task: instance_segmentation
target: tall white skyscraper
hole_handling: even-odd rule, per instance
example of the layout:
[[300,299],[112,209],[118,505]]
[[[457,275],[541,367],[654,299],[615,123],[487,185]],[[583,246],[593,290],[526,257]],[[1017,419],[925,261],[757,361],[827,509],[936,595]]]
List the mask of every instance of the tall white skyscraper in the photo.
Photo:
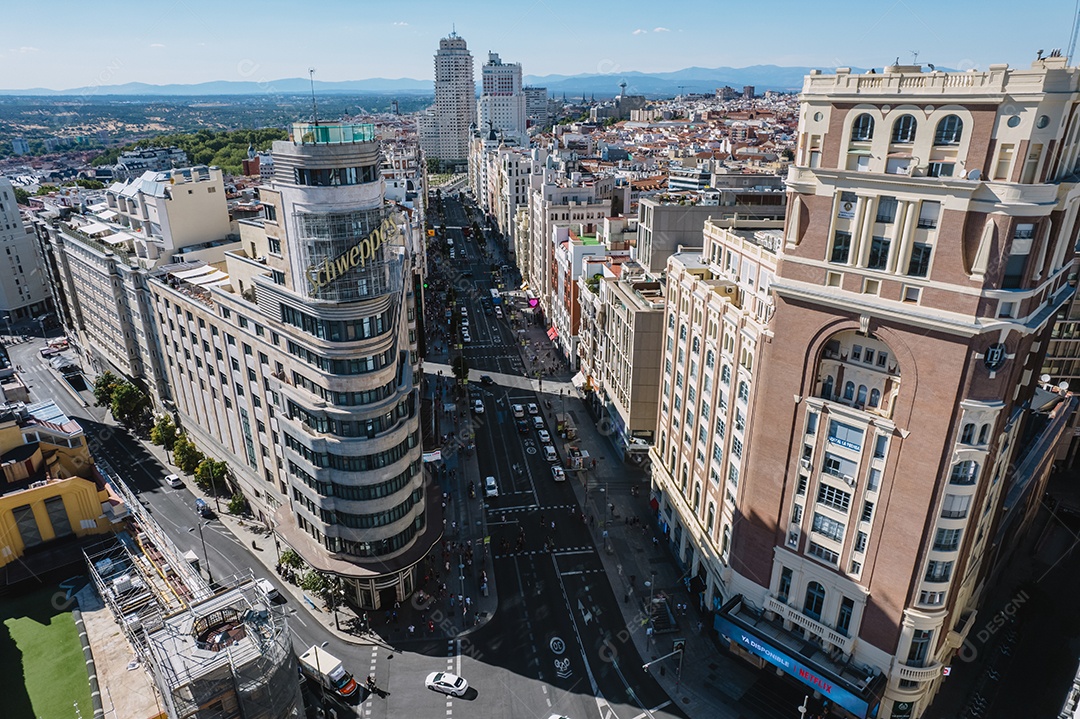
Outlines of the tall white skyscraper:
[[522,86],[522,72],[521,65],[517,63],[503,63],[497,53],[488,53],[488,62],[482,66],[482,92],[478,103],[479,125],[481,131],[486,133],[493,129],[506,138],[515,138],[522,141],[526,135],[526,99]]
[[426,116],[422,116],[418,127],[422,146],[427,156],[449,164],[466,164],[468,156],[470,126],[476,123],[475,91],[472,56],[464,39],[453,32],[448,37],[441,39],[439,49],[434,58],[435,70],[435,105]]

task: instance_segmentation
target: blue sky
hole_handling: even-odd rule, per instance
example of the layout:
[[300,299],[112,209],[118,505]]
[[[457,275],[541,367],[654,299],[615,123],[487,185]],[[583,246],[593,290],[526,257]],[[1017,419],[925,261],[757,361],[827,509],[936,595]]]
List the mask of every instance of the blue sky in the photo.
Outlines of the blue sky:
[[1039,12],[1020,12],[1016,3],[1003,0],[845,0],[752,2],[723,0],[675,3],[650,0],[581,1],[547,0],[460,1],[412,0],[405,2],[346,0],[233,2],[229,0],[108,0],[99,4],[76,0],[53,0],[47,4],[8,0],[0,24],[0,88],[63,88],[131,82],[190,83],[214,80],[268,80],[306,75],[308,66],[316,68],[316,79],[331,81],[383,77],[432,78],[432,56],[440,39],[455,27],[480,62],[490,49],[533,75],[670,71],[691,66],[801,65],[828,69],[840,66],[879,67],[919,50],[919,60],[943,67],[966,69],[1001,62],[1025,68],[1038,51],[1068,45],[1074,2],[1059,0],[1027,6]]

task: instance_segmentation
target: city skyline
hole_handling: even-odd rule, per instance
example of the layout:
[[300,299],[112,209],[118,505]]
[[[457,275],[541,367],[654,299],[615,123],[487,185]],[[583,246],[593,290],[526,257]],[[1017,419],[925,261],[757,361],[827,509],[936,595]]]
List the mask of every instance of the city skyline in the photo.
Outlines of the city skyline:
[[[929,0],[902,0],[871,11],[849,0],[826,3],[825,12],[801,16],[797,30],[785,31],[775,20],[797,10],[797,4],[784,0],[769,18],[758,17],[750,6],[723,9],[722,25],[696,20],[690,13],[670,14],[637,0],[624,4],[618,18],[601,9],[551,0],[521,8],[482,2],[455,9],[427,0],[412,4],[410,15],[393,6],[375,6],[358,13],[339,0],[321,3],[321,18],[295,18],[294,6],[275,0],[260,6],[264,10],[256,20],[236,6],[211,5],[203,0],[152,6],[122,0],[107,14],[88,10],[85,6],[64,1],[50,23],[50,35],[29,38],[26,32],[37,20],[30,5],[12,6],[0,34],[0,54],[8,71],[0,80],[4,89],[48,88],[54,90],[140,82],[163,84],[222,80],[265,82],[304,75],[314,66],[317,80],[338,81],[377,78],[432,79],[432,57],[440,39],[456,30],[480,59],[490,50],[522,65],[525,76],[674,71],[689,67],[742,67],[760,64],[819,67],[826,70],[841,66],[881,67],[894,61],[910,62],[916,50],[920,61],[962,71],[1001,62],[1024,68],[1037,51],[1067,46],[1072,25],[1072,8],[1044,12],[1030,22],[1010,25],[1011,40],[1007,48],[982,41],[1000,30],[992,3],[980,5],[981,12],[971,15],[965,6],[932,4]],[[140,18],[125,31],[126,44],[103,44],[96,41],[114,31],[117,17]],[[959,25],[968,29],[962,36],[941,34],[935,29]],[[531,29],[517,38],[507,33],[516,25]]]

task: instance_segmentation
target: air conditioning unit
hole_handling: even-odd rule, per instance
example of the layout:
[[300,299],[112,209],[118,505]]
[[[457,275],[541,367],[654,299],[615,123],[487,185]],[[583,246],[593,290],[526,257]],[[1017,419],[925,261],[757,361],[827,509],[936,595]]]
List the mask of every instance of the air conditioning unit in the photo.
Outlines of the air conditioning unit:
[[855,486],[855,480],[852,476],[848,475],[843,475],[843,479],[845,483],[852,487]]
[[804,469],[811,470],[811,463],[809,459],[804,458],[800,460],[800,466]]

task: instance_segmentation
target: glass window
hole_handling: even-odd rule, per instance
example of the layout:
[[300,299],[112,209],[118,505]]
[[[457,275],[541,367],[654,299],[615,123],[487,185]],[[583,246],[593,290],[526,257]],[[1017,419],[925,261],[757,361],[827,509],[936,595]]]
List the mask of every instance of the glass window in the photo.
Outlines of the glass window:
[[825,589],[821,584],[815,581],[811,581],[807,586],[803,608],[803,613],[819,622],[821,618],[821,612],[824,605],[825,595]]
[[777,594],[777,598],[780,602],[785,603],[787,602],[790,593],[793,574],[791,568],[783,567],[781,571]]
[[883,196],[879,198],[878,204],[876,221],[882,223],[889,224],[894,223],[898,204],[896,198],[891,196]]
[[838,521],[815,512],[813,517],[812,526],[812,530],[830,539],[842,543],[845,529],[844,523]]
[[932,252],[932,245],[917,242],[913,244],[907,272],[908,276],[921,277],[926,277],[928,273],[929,264]]
[[933,549],[937,551],[955,551],[959,546],[962,529],[944,529],[940,528],[936,531]]
[[845,636],[849,635],[851,621],[854,609],[854,601],[848,597],[843,597],[838,615],[836,626],[837,631]]
[[900,144],[909,144],[914,142],[917,128],[917,123],[915,117],[909,114],[905,114],[896,120],[893,126],[892,137],[892,142]]
[[867,265],[868,269],[879,270],[883,270],[887,268],[889,253],[891,242],[889,238],[874,236],[872,239]]
[[831,254],[830,261],[836,263],[848,263],[851,245],[851,232],[837,231],[835,235]]
[[819,487],[817,499],[818,502],[826,506],[845,512],[847,511],[850,505],[851,495],[839,489],[822,483]]
[[874,126],[874,119],[870,114],[863,113],[856,118],[852,128],[852,141],[868,141],[873,138]]
[[971,495],[959,495],[945,494],[943,501],[941,516],[944,518],[953,519],[963,518],[967,516],[971,502]]
[[963,124],[962,119],[955,115],[948,115],[939,121],[935,132],[934,145],[950,145],[959,144],[962,136]]
[[828,437],[829,442],[854,451],[861,451],[864,431],[860,428],[833,420],[830,423]]

